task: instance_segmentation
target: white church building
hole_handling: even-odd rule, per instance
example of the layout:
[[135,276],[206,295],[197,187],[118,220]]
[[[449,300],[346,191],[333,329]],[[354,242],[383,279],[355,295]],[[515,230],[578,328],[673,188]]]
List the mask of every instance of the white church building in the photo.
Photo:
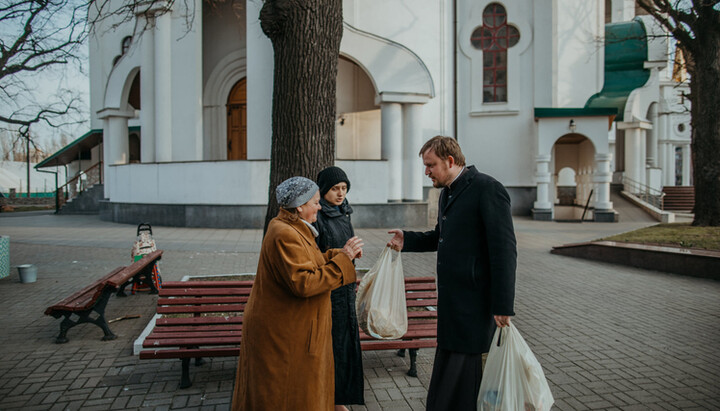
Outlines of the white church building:
[[[450,135],[458,139],[469,163],[502,182],[511,194],[513,213],[547,221],[558,217],[559,207],[589,205],[594,221],[615,221],[610,184],[632,184],[656,188],[691,184],[688,87],[674,76],[675,42],[648,16],[637,16],[633,0],[343,0],[344,27],[337,78],[336,163],[346,171],[353,185],[347,197],[355,209],[353,222],[360,227],[424,226],[434,192],[417,153],[424,142],[435,135]],[[84,153],[84,164],[100,164],[105,197],[100,206],[101,219],[126,223],[148,221],[158,225],[261,228],[268,198],[273,72],[273,45],[262,32],[258,18],[262,1],[220,2],[214,5],[198,0],[139,7],[132,22],[101,18],[90,37],[91,131],[86,136],[102,137],[96,146],[71,143]],[[125,0],[111,0],[115,7]]]

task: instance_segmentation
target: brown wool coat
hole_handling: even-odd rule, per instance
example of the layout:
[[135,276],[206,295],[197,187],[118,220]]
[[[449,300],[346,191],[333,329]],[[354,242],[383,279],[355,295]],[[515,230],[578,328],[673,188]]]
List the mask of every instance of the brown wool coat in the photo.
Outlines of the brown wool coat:
[[244,314],[243,334],[233,399],[233,409],[250,411],[271,410],[332,410],[334,406],[334,371],[331,332],[331,290],[356,281],[355,268],[351,260],[337,248],[321,253],[309,228],[284,209],[270,223],[262,244],[256,278]]

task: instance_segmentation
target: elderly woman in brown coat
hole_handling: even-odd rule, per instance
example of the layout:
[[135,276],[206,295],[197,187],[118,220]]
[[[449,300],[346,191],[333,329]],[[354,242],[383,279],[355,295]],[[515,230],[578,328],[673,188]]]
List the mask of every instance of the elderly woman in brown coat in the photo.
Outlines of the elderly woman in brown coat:
[[233,400],[233,410],[332,410],[334,406],[334,372],[331,333],[331,315],[330,292],[343,285],[356,282],[355,269],[352,260],[362,255],[362,241],[356,237],[350,238],[342,249],[331,249],[324,253],[320,252],[314,239],[317,233],[312,225],[320,208],[318,186],[310,180],[303,177],[293,177],[280,184],[275,191],[281,210],[271,222],[263,240],[255,282],[244,313],[243,334]]

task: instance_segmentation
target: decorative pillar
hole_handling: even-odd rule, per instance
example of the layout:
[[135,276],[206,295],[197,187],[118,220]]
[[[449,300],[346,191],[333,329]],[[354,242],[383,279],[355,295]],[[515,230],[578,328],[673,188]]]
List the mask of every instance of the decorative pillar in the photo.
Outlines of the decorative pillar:
[[[147,16],[145,21],[147,26],[140,37],[142,56],[140,74],[140,78],[141,108],[140,112],[141,132],[141,163],[151,163],[156,161],[155,144],[156,144],[155,131],[155,51],[154,18],[151,16]],[[143,24],[142,18],[139,24]]]
[[642,183],[644,174],[644,162],[641,161],[641,134],[639,128],[625,130],[625,176],[630,179],[636,182]]
[[172,85],[171,80],[172,76],[171,51],[171,17],[169,12],[155,16],[155,33],[154,37],[155,61],[154,65],[155,123],[155,162],[167,162],[172,161]]
[[625,169],[624,176],[641,184],[646,184],[646,148],[647,144],[646,139],[646,130],[652,127],[650,123],[641,121],[630,123],[623,122],[618,124],[618,129],[625,130]]
[[548,154],[545,154],[536,156],[536,172],[535,177],[537,196],[532,211],[533,219],[538,220],[548,221],[552,220],[552,204],[549,198],[549,186],[551,178],[551,174],[549,171],[549,163],[552,157]]
[[399,202],[402,198],[402,177],[403,173],[402,162],[403,155],[402,150],[403,129],[402,106],[400,103],[388,102],[381,102],[381,157],[388,162],[388,200],[391,202]]
[[671,186],[676,186],[675,175],[676,166],[675,157],[675,145],[671,143],[667,143],[666,160],[666,185]]
[[596,210],[609,210],[613,208],[613,204],[610,200],[610,185],[612,178],[612,173],[610,169],[610,163],[612,158],[612,154],[606,153],[599,153],[595,155],[595,171],[593,181],[595,188],[596,198],[594,206]]
[[422,117],[421,119],[422,107],[420,104],[403,104],[403,145],[402,149],[403,155],[402,164],[403,162],[402,195],[403,201],[422,201],[423,197],[422,185],[423,171],[424,168],[422,160],[418,155],[423,143],[422,138]]
[[691,145],[688,143],[683,145],[682,150],[682,186],[691,186],[690,180],[691,168]]
[[652,126],[647,131],[646,164],[650,167],[657,168],[658,160],[658,136],[660,129],[658,122],[657,104],[652,104],[648,117]]

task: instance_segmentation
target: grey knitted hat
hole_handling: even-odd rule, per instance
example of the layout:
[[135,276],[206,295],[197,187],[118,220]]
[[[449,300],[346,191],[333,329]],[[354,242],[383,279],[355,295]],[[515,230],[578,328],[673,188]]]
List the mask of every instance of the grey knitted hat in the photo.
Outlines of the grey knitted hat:
[[276,196],[278,204],[281,208],[291,209],[302,205],[308,202],[319,189],[316,183],[309,179],[301,176],[296,176],[288,179],[279,184],[276,189]]

